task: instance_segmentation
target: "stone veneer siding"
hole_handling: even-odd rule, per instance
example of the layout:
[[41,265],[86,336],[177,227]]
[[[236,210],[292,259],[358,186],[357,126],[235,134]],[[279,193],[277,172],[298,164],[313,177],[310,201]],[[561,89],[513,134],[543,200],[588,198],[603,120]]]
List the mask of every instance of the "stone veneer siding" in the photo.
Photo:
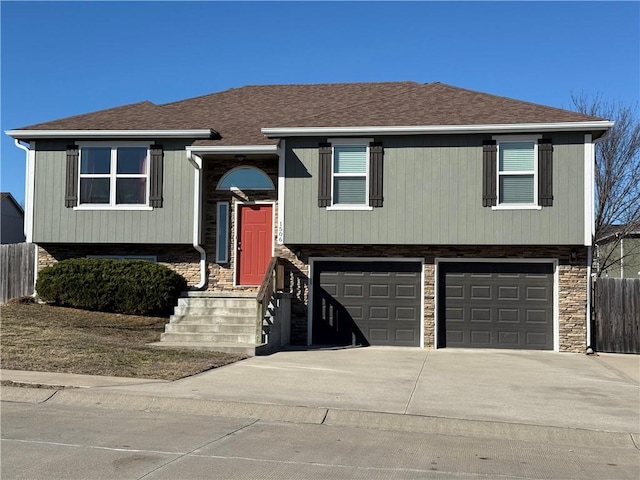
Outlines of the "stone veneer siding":
[[200,254],[190,245],[144,245],[130,244],[124,245],[110,244],[38,244],[38,270],[62,260],[73,258],[82,258],[91,255],[116,255],[120,256],[137,255],[155,256],[157,263],[166,265],[185,277],[190,286],[195,285],[200,282],[200,269],[199,264]]

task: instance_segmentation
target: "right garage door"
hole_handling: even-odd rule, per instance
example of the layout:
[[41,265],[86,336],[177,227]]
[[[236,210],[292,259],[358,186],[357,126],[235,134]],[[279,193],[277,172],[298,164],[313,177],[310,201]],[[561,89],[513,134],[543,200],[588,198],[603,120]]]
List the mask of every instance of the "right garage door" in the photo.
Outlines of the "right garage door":
[[483,263],[441,262],[439,266],[439,310],[438,346],[473,348],[536,349],[553,350],[553,265],[540,263]]

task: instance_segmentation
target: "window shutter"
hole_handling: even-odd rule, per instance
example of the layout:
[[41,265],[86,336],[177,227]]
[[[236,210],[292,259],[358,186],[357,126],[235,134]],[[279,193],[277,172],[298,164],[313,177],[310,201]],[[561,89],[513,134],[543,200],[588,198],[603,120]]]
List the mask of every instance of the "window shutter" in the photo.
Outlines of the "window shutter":
[[483,141],[483,207],[497,206],[497,194],[496,181],[497,175],[497,147],[495,141]]
[[160,145],[151,145],[150,150],[150,206],[156,208],[163,207],[163,147]]
[[369,205],[372,207],[383,207],[383,148],[382,143],[378,142],[370,143],[370,165],[369,196]]
[[332,169],[331,167],[332,149],[330,143],[320,143],[319,148],[318,194],[318,206],[321,207],[331,206],[331,187],[332,177],[331,173]]
[[65,208],[71,208],[77,206],[78,202],[78,174],[79,152],[78,146],[74,145],[69,145],[66,150],[66,158],[67,162],[66,167],[66,177],[65,200]]
[[552,163],[553,159],[553,145],[551,139],[540,139],[538,142],[538,204],[543,207],[553,206],[553,192],[552,171],[553,167]]

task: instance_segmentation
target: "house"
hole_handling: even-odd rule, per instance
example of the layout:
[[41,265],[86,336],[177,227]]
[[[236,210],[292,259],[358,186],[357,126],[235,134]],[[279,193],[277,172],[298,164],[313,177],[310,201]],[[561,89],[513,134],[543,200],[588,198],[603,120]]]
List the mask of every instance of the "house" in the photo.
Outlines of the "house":
[[[614,124],[604,119],[437,83],[393,82],[375,83],[247,86],[163,105],[143,102],[33,125],[7,132],[27,155],[27,241],[38,244],[40,268],[65,258],[83,256],[134,256],[169,265],[187,278],[192,290],[179,304],[163,337],[166,342],[253,343],[256,336],[239,325],[255,324],[255,304],[276,289],[269,281],[273,273],[281,284],[278,299],[263,311],[284,311],[281,343],[532,349],[581,352],[591,344],[589,286],[593,224],[593,183],[594,143]],[[224,334],[214,323],[228,324]]]
[[24,212],[21,206],[9,192],[2,192],[0,195],[0,214],[1,218],[0,231],[0,244],[21,243],[25,241],[24,228]]
[[596,261],[598,261],[602,269],[601,276],[609,278],[640,278],[640,230],[632,230],[621,225],[622,228],[613,229],[612,233],[602,238],[596,245]]

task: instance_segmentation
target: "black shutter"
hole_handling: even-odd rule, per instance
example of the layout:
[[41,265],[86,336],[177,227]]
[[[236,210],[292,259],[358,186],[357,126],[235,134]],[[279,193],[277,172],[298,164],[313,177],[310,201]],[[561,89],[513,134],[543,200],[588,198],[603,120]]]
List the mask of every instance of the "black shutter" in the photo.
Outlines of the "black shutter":
[[538,202],[540,206],[544,207],[553,206],[553,184],[552,180],[553,160],[553,145],[551,139],[540,139],[538,142]]
[[163,207],[163,147],[160,145],[151,145],[150,150],[150,206],[156,208]]
[[497,149],[496,142],[492,140],[483,142],[483,207],[497,206]]
[[78,174],[79,152],[78,146],[74,145],[69,145],[66,150],[66,177],[65,200],[65,208],[71,208],[77,206],[78,202]]
[[369,205],[372,207],[383,207],[383,147],[381,142],[375,142],[370,144],[370,165],[369,196]]
[[326,207],[331,205],[331,186],[332,182],[331,173],[332,169],[331,167],[332,149],[330,143],[319,143],[319,159],[318,182],[318,207]]

